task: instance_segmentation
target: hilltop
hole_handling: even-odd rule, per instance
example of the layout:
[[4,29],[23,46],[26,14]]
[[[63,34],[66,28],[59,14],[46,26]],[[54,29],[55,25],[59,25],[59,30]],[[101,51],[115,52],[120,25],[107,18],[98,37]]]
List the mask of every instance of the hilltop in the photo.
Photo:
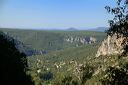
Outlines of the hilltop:
[[78,29],[73,27],[71,27],[66,30],[68,31],[78,31]]
[[104,32],[109,29],[107,28],[109,27],[98,27],[96,28],[89,29],[87,30],[94,31],[100,32]]

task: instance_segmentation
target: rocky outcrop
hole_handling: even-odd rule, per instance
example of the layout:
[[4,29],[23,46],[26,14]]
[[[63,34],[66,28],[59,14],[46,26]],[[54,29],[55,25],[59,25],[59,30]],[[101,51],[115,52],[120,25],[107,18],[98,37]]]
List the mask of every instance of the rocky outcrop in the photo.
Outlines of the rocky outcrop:
[[63,39],[67,42],[72,43],[77,43],[88,44],[95,43],[96,42],[96,38],[92,37],[74,37],[70,36],[70,37]]
[[124,50],[128,45],[127,46],[128,42],[128,38],[123,36],[122,34],[115,34],[117,33],[113,34],[112,36],[108,35],[107,37],[102,43],[97,52],[96,57],[102,56],[103,54],[103,56],[106,55],[113,55],[120,54],[124,53],[125,50]]

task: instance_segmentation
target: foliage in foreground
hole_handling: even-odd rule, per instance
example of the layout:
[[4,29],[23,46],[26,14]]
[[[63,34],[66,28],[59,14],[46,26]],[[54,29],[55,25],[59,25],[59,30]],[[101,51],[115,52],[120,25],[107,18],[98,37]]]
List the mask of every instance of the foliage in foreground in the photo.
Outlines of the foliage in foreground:
[[22,53],[19,52],[15,46],[15,40],[12,38],[8,36],[1,32],[0,33],[0,54],[1,60],[0,58],[1,72],[1,84],[8,85],[33,85],[35,84],[31,81],[31,77],[27,75],[26,76],[27,67],[27,63],[26,56]]
[[123,36],[128,37],[128,0],[117,0],[116,7],[111,8],[110,6],[106,6],[105,8],[107,9],[108,13],[112,14],[113,16],[114,14],[114,18],[113,19],[109,21],[110,27],[108,31],[107,30],[108,35],[112,35],[116,33],[118,34],[122,34]]
[[107,68],[105,77],[102,79],[101,80],[102,84],[105,85],[128,85],[128,63],[123,66],[125,67],[117,67],[119,68],[115,67],[111,67]]

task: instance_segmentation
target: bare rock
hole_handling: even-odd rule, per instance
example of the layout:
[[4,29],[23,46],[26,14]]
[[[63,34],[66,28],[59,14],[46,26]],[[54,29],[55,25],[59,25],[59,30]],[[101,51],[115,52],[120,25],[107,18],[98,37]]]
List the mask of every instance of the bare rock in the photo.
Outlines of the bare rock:
[[108,35],[107,37],[102,43],[97,52],[96,57],[108,55],[112,55],[121,54],[125,51],[124,50],[128,43],[128,38],[123,36],[122,34],[115,34],[117,33],[113,34],[112,36]]

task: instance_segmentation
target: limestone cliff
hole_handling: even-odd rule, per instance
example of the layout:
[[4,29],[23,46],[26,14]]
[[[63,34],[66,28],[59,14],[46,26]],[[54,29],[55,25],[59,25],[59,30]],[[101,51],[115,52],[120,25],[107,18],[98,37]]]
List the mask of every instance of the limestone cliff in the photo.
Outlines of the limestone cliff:
[[89,36],[91,37],[83,36],[85,37],[77,37],[79,36],[75,37],[69,36],[63,40],[67,41],[65,42],[74,43],[72,42],[76,43],[89,44],[96,43],[97,39],[93,37]]
[[126,50],[124,50],[128,43],[128,37],[125,37],[121,34],[115,34],[117,33],[113,34],[112,36],[108,35],[107,37],[102,43],[97,52],[96,57],[102,56],[103,54],[103,56],[106,55],[112,55],[121,54]]

